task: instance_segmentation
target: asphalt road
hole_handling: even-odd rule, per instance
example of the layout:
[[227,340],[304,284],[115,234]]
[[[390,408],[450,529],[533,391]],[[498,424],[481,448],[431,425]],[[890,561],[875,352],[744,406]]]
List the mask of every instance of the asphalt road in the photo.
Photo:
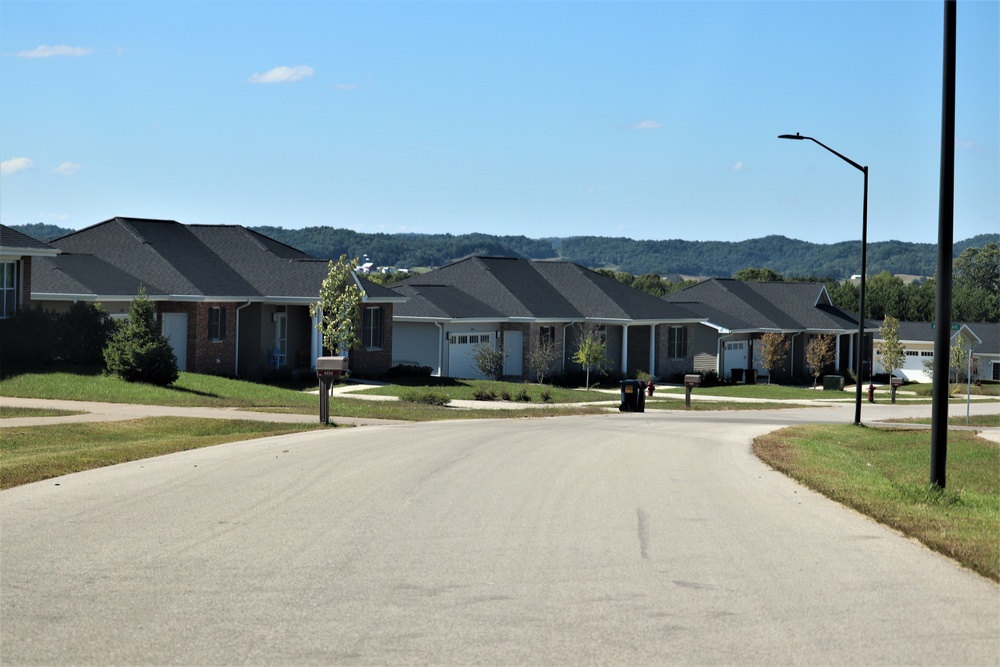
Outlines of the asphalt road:
[[833,419],[850,422],[853,406],[839,408],[727,413],[661,413],[377,426],[307,433],[211,447],[68,476],[0,492],[0,663],[5,664],[895,664],[1000,665],[1000,587],[771,471],[750,453],[750,438],[789,422]]

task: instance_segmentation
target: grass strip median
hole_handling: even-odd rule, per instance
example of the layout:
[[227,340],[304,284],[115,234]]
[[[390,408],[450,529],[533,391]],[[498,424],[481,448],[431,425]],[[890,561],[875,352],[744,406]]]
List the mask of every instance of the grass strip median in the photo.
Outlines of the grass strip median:
[[861,429],[852,425],[810,425],[787,428],[756,438],[753,450],[765,463],[838,502],[853,508],[882,523],[917,539],[929,547],[996,581],[1000,581],[1000,461],[1000,445],[979,437],[971,431],[950,431],[948,450],[948,485],[942,490],[929,485],[930,432],[925,430],[878,428]]

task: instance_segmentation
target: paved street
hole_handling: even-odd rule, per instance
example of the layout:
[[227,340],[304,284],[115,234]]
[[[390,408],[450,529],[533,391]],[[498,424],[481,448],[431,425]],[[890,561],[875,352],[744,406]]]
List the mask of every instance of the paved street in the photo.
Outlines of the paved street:
[[[387,425],[320,431],[217,446],[67,476],[0,493],[0,661],[4,664],[283,664],[1000,664],[1000,587],[771,471],[750,453],[750,438],[788,423],[851,420],[852,404],[834,408],[728,413],[652,412],[581,417]],[[895,414],[929,412],[929,406],[894,406]],[[890,406],[866,406],[866,420],[876,418]]]

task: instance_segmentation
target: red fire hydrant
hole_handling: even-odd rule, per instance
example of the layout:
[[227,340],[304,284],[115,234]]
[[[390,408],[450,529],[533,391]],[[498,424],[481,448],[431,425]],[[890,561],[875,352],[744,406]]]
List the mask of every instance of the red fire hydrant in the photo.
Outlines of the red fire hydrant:
[[870,383],[869,387],[868,388],[868,400],[870,403],[874,403],[874,395],[875,387],[873,383]]
[[653,381],[649,381],[647,385],[647,395],[651,397],[653,396],[655,388]]

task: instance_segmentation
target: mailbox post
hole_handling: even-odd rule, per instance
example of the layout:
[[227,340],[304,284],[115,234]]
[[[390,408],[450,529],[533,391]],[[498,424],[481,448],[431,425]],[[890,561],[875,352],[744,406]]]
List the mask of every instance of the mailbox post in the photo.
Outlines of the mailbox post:
[[700,386],[701,382],[701,375],[697,374],[686,374],[684,377],[684,382],[686,390],[685,395],[685,406],[690,409],[692,391],[694,387]]
[[329,422],[329,399],[330,389],[333,383],[348,372],[348,362],[347,357],[339,356],[335,357],[318,357],[316,367],[317,376],[319,381],[319,401],[320,406],[319,422],[325,424]]
[[898,388],[903,384],[903,379],[892,376],[890,379],[891,403],[894,404],[896,403],[896,392]]

